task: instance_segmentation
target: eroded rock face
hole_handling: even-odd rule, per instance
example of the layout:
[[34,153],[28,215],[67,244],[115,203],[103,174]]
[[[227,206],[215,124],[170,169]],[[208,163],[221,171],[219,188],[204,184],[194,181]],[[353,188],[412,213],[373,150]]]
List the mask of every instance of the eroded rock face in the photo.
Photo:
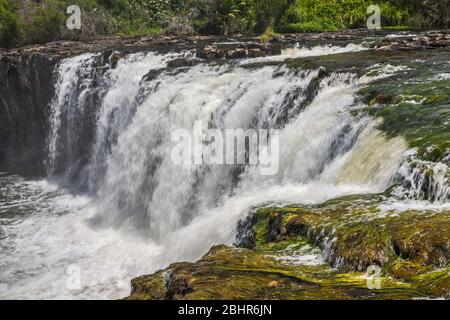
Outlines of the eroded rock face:
[[[5,52],[0,52],[0,170],[29,175],[45,175],[45,160],[48,151],[46,141],[48,134],[50,114],[50,104],[54,96],[55,69],[61,59],[80,53],[85,48],[85,44],[75,48],[71,51],[67,49],[55,50],[54,45],[16,49]],[[114,68],[123,54],[112,49],[105,49],[98,57],[96,61],[96,67],[100,74],[110,68]]]
[[45,142],[48,112],[47,107],[53,95],[53,76],[52,72],[55,64],[55,60],[44,54],[32,54],[17,56],[1,56],[0,62],[0,169],[19,171],[24,173],[39,174],[43,172],[43,161],[46,151]]

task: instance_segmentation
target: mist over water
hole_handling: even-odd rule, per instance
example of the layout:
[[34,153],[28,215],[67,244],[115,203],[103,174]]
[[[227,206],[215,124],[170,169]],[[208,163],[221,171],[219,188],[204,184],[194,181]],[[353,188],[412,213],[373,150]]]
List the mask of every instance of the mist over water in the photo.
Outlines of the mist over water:
[[[199,259],[213,244],[233,244],[237,223],[255,207],[296,203],[315,204],[341,195],[382,192],[391,185],[405,157],[407,147],[402,138],[390,139],[376,129],[377,120],[364,115],[356,116],[352,112],[362,107],[356,98],[356,91],[377,77],[361,77],[351,73],[325,73],[321,70],[292,70],[283,65],[244,69],[240,63],[202,64],[189,68],[167,69],[167,62],[190,53],[178,54],[138,53],[121,58],[115,68],[99,67],[99,55],[85,54],[62,61],[57,69],[56,94],[51,106],[50,131],[48,139],[48,180],[30,181],[4,174],[0,176],[0,192],[6,201],[1,203],[2,225],[0,260],[0,298],[120,298],[129,294],[131,278],[158,270],[173,262]],[[233,165],[176,165],[171,159],[171,131],[181,128],[192,130],[198,120],[216,129],[278,129],[280,133],[280,167],[277,175],[263,176],[257,166]],[[356,44],[340,48],[328,46],[312,48],[308,53],[294,49],[283,54],[283,58],[364,50]],[[81,288],[72,290],[67,287],[69,265],[78,267],[81,273]],[[12,183],[21,189],[24,199],[9,197]]]

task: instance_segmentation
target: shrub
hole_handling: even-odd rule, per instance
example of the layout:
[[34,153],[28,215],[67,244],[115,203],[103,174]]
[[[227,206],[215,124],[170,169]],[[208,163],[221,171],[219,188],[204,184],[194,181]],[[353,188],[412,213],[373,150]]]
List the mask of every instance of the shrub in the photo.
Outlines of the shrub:
[[27,13],[31,16],[22,19],[22,28],[24,35],[24,43],[43,43],[60,38],[62,32],[66,21],[65,8],[62,1],[55,0],[48,0],[42,3],[37,3],[31,2],[29,10]]
[[16,13],[16,8],[10,0],[0,0],[0,47],[9,47],[16,44],[20,41],[21,36],[20,31],[19,21],[19,17]]
[[422,28],[426,26],[426,21],[423,15],[419,13],[417,13],[412,16],[410,16],[407,20],[407,24],[412,27],[417,28]]
[[254,0],[254,9],[256,16],[257,22],[255,27],[255,31],[259,33],[263,32],[270,26],[276,25],[283,14],[289,6],[288,3],[293,1],[283,0]]
[[188,19],[186,15],[175,15],[171,20],[168,25],[165,31],[167,34],[172,35],[177,35],[181,36],[186,35],[191,35],[195,33],[194,31],[194,27],[192,21]]
[[268,42],[272,40],[278,36],[279,36],[275,31],[274,33],[273,27],[269,26],[266,30],[260,37],[260,42],[264,43]]
[[[164,30],[169,34],[187,35],[192,33],[209,34],[260,34],[272,29],[278,32],[309,32],[342,30],[348,28],[365,27],[366,9],[369,5],[376,3],[381,7],[383,26],[396,26],[406,23],[415,27],[444,26],[449,23],[450,17],[449,0],[351,0],[39,0],[0,0],[0,45],[4,47],[32,43],[39,43],[60,39],[83,39],[103,35],[136,35],[158,33]],[[66,30],[65,25],[67,7],[73,4],[79,5],[82,10],[82,31]],[[271,33],[265,33],[261,40],[271,39]]]
[[[235,34],[239,33],[243,34],[262,33],[269,27],[273,27],[286,9],[288,0],[213,0],[208,3],[210,10],[200,10],[205,13],[208,21],[207,25],[208,33]],[[204,15],[199,16],[204,18]]]
[[122,10],[119,12],[113,11],[114,18],[111,18],[116,21],[117,33],[124,35],[136,35],[160,33],[162,28],[167,27],[172,17],[172,14],[170,10],[170,1],[166,0],[127,0],[128,5],[126,10]]
[[[285,32],[332,31],[349,28],[365,27],[365,22],[367,18],[366,10],[374,2],[370,0],[348,0],[344,1],[334,0],[296,0],[294,4],[284,12],[277,26],[277,30]],[[398,7],[393,5],[391,1],[386,1],[379,3],[382,13],[383,25],[396,25],[404,21],[408,15],[407,11]]]
[[99,5],[104,5],[104,6],[115,14],[121,14],[127,11],[130,5],[130,3],[126,0],[98,0]]
[[333,24],[328,23],[324,20],[318,20],[313,20],[305,22],[293,23],[287,25],[283,25],[278,27],[279,32],[286,33],[294,33],[313,32],[336,31],[340,29]]
[[119,29],[119,22],[117,18],[114,18],[110,11],[103,7],[90,7],[85,4],[80,6],[82,10],[82,27],[81,32],[75,30],[71,31],[64,28],[62,38],[69,38],[82,39],[91,38],[100,35],[109,35],[117,33]]

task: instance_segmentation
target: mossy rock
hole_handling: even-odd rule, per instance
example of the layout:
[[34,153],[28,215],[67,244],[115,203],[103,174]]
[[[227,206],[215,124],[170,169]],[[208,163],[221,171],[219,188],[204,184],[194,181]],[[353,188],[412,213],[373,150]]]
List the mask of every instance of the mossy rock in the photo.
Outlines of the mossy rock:
[[[240,223],[240,232],[244,234],[237,244],[246,245],[251,249],[220,246],[212,248],[210,252],[196,263],[177,263],[162,271],[133,280],[133,293],[128,299],[167,299],[171,300],[208,299],[294,299],[298,300],[321,299],[405,299],[449,297],[450,210],[438,213],[431,211],[382,212],[378,205],[385,199],[385,195],[356,195],[331,200],[316,206],[294,206],[282,208],[260,208]],[[373,287],[366,276],[367,270],[378,265],[380,273]],[[322,258],[313,263],[295,262],[303,255],[316,255]]]
[[424,217],[419,214],[412,213],[404,215],[404,219],[394,219],[390,226],[393,237],[393,243],[398,254],[403,258],[415,261],[422,264],[437,267],[442,267],[447,265],[450,260],[450,213],[436,214]]
[[[380,277],[380,288],[369,289],[366,279],[362,273],[341,273],[325,265],[309,266],[295,266],[283,263],[258,251],[221,246],[216,246],[209,253],[196,263],[184,263],[173,265],[163,271],[136,279],[132,282],[142,284],[133,288],[132,295],[127,299],[163,299],[186,300],[223,299],[239,300],[244,299],[284,299],[288,300],[335,299],[343,300],[358,299],[408,299],[425,297],[423,293],[413,286],[390,278]],[[165,285],[165,293],[161,294],[161,283],[164,271],[168,276]]]
[[133,279],[131,284],[132,288],[132,295],[126,299],[133,300],[161,300],[165,299],[167,294],[166,289],[166,282],[167,280],[165,276],[167,272],[163,271],[159,271],[151,277],[143,276]]
[[414,278],[413,281],[416,285],[418,287],[425,291],[429,292],[438,297],[442,297],[448,299],[450,298],[450,267],[445,268],[420,275]]
[[[442,73],[449,74],[450,70],[448,63],[448,52],[446,55],[436,52],[426,58],[422,57],[418,60],[412,59],[408,61],[397,61],[392,65],[402,66],[404,70],[370,83],[359,91],[360,100],[370,106],[365,111],[374,117],[379,117],[383,120],[379,128],[384,131],[390,136],[403,136],[411,148],[416,148],[420,159],[428,161],[438,162],[443,160],[446,155],[450,153],[450,124],[448,120],[450,116],[450,79],[438,76]],[[380,62],[385,65],[392,63]]]
[[336,199],[315,207],[266,208],[256,212],[252,217],[256,223],[252,228],[255,240],[255,245],[253,249],[266,252],[270,250],[274,251],[288,247],[296,243],[300,245],[304,244],[315,245],[322,249],[326,262],[342,271],[364,271],[370,266],[375,265],[385,268],[389,274],[396,278],[409,281],[415,276],[429,271],[433,269],[447,266],[450,261],[450,210],[438,213],[431,211],[416,211],[412,210],[400,213],[381,212],[377,205],[380,197],[376,196],[370,197],[366,196],[357,200],[353,197]]
[[412,261],[399,258],[389,264],[385,269],[388,273],[388,274],[397,279],[409,282],[415,277],[421,274],[431,271],[432,268],[413,261]]

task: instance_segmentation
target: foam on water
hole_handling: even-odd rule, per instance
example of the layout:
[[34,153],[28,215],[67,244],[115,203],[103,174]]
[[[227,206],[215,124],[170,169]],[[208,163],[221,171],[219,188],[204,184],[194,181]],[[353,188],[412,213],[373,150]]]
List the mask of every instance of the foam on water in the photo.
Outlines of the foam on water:
[[310,47],[304,46],[297,44],[293,47],[282,50],[281,55],[249,59],[245,59],[239,64],[243,65],[251,63],[268,62],[278,62],[290,59],[308,57],[328,55],[351,52],[357,52],[362,51],[369,50],[368,46],[364,44],[356,44],[350,43],[345,46],[331,45],[318,45]]
[[[234,240],[235,227],[239,219],[243,218],[251,208],[262,204],[281,205],[294,202],[317,203],[339,195],[373,191],[358,186],[296,185],[275,186],[270,188],[257,188],[249,192],[227,199],[223,205],[207,212],[203,212],[188,225],[171,234],[159,244],[138,235],[130,230],[109,228],[93,228],[89,221],[97,209],[92,199],[86,196],[75,196],[46,181],[21,182],[23,195],[37,193],[32,206],[22,209],[20,213],[28,212],[29,216],[23,219],[15,219],[11,221],[2,221],[2,229],[6,234],[2,242],[2,249],[0,253],[0,299],[32,298],[49,299],[71,299],[75,298],[114,299],[126,296],[130,291],[130,278],[153,272],[173,262],[198,259],[214,244],[232,244]],[[80,288],[70,286],[74,278],[73,270],[80,270]],[[296,263],[309,263],[299,256]]]
[[[86,220],[94,214],[95,206],[90,198],[85,196],[75,196],[46,181],[22,182],[22,195],[39,194],[33,198],[33,205],[26,207],[22,203],[19,211],[16,207],[14,212],[20,212],[20,216],[8,221],[1,220],[2,229],[5,233],[0,252],[0,299],[30,299],[34,298],[49,299],[90,298],[111,299],[123,297],[130,290],[129,275],[136,276],[145,271],[144,264],[160,251],[158,247],[135,236],[130,232],[121,232],[111,229],[94,229]],[[81,288],[70,288],[71,276],[70,269],[73,265],[80,270]],[[12,209],[1,206],[2,211]]]
[[412,210],[417,211],[429,211],[437,213],[450,210],[450,203],[438,203],[440,202],[431,203],[428,201],[424,201],[412,200],[406,201],[392,201],[383,203],[378,206],[382,213],[387,214],[396,214]]

